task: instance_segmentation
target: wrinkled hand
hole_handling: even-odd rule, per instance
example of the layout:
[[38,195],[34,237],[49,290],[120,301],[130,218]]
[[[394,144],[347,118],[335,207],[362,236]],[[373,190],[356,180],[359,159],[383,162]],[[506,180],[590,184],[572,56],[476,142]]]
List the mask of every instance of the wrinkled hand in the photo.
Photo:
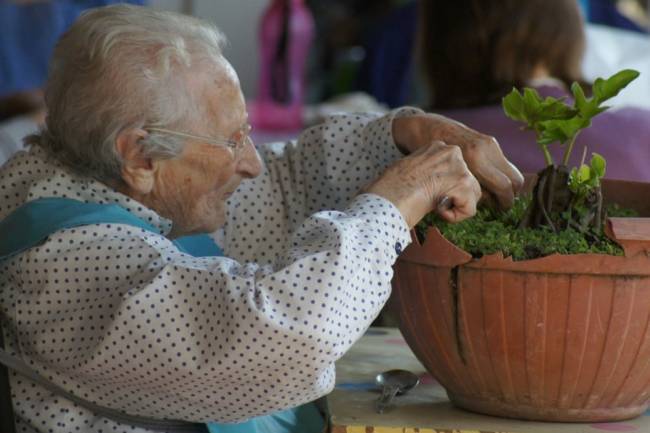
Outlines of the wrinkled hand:
[[476,214],[476,205],[481,196],[481,190],[478,182],[468,169],[459,147],[446,145],[438,140],[420,148],[413,153],[398,161],[392,165],[364,191],[382,196],[392,202],[401,212],[410,228],[416,224],[428,213],[435,209],[446,221],[458,222]]
[[468,168],[487,192],[495,196],[501,208],[508,208],[512,206],[514,198],[520,191],[523,185],[524,179],[519,170],[505,158],[495,138],[480,133],[460,123],[446,117],[433,114],[428,114],[398,118],[393,121],[393,135],[396,143],[404,152],[409,153],[413,152],[433,141],[439,140],[449,145],[458,146],[461,150]]

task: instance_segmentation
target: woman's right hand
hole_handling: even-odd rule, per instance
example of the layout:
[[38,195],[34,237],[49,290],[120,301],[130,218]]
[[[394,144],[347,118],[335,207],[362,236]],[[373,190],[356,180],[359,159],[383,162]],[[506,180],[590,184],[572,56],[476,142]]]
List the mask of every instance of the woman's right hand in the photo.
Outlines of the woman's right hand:
[[476,214],[476,205],[481,196],[481,189],[479,183],[469,170],[463,158],[461,150],[458,146],[451,146],[439,141],[434,141],[428,145],[422,146],[415,152],[399,160],[386,169],[384,173],[366,188],[364,192],[378,195],[390,201],[399,209],[411,229],[428,213],[436,209],[442,218],[450,222],[459,222]]

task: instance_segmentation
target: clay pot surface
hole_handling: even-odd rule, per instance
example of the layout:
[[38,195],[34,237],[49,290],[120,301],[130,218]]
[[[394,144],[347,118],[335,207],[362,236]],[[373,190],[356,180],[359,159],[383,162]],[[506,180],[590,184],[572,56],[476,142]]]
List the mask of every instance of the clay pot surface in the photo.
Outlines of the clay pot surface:
[[[445,387],[452,402],[463,408],[492,415],[533,420],[575,422],[603,422],[631,418],[647,411],[650,401],[650,219],[640,218],[636,227],[633,221],[619,221],[609,229],[621,235],[621,244],[629,243],[625,257],[590,254],[547,256],[539,259],[516,262],[497,254],[475,259],[449,242],[433,227],[422,245],[415,239],[396,262],[393,297],[400,316],[400,328],[411,349],[434,377]],[[650,197],[650,185],[619,181],[606,181],[603,187],[606,197],[650,216],[649,202],[641,202],[638,197]]]

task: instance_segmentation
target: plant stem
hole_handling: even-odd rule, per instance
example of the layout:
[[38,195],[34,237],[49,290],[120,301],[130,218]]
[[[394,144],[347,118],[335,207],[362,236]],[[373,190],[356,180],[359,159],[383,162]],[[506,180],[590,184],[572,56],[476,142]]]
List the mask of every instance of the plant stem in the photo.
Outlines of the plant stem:
[[579,132],[574,135],[565,152],[563,156],[562,163],[563,165],[568,166],[569,160],[575,143],[578,135],[579,135]]
[[541,150],[542,150],[544,157],[546,165],[546,166],[550,166],[554,165],[554,161],[548,149],[548,146],[543,144],[539,144]]
[[587,146],[584,146],[583,151],[582,157],[581,160],[579,167],[581,167],[585,163],[587,152]]

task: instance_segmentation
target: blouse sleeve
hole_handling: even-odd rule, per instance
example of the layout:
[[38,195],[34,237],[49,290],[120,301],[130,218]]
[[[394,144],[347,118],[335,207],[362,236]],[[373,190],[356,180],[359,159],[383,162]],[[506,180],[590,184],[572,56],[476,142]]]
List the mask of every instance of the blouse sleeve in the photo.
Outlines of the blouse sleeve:
[[[98,404],[140,415],[198,421],[234,422],[309,402],[328,393],[334,385],[334,364],[365,331],[389,297],[393,263],[399,251],[410,242],[407,226],[398,210],[391,203],[375,195],[363,193],[338,210],[318,211],[295,226],[286,250],[276,249],[275,266],[241,262],[225,257],[195,258],[182,254],[167,238],[127,226],[103,224],[59,231],[44,244],[17,257],[4,269],[15,282],[15,324],[22,357],[44,375],[68,390]],[[72,404],[56,397],[50,403],[53,411],[72,409]],[[20,384],[14,391],[19,394],[23,392]],[[242,239],[248,237],[242,225]]]
[[265,162],[265,169],[259,177],[243,182],[230,201],[226,226],[217,239],[228,255],[244,261],[273,264],[277,252],[287,248],[292,234],[305,218],[321,210],[343,210],[363,187],[373,180],[390,164],[401,156],[392,136],[392,123],[395,118],[423,113],[418,109],[405,107],[381,116],[374,114],[337,115],[329,118],[322,124],[309,128],[300,135],[297,141],[259,145],[259,152]]

